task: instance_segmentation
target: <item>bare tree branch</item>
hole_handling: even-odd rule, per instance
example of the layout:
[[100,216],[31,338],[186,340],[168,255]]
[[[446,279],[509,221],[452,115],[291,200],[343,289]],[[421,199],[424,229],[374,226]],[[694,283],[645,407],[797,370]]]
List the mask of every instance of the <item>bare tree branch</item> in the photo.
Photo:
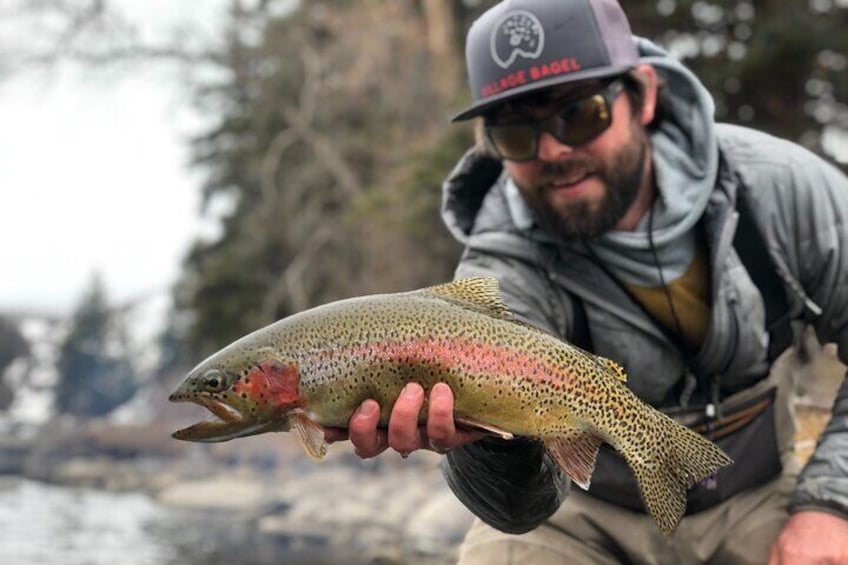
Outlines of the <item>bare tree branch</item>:
[[276,134],[265,153],[260,166],[260,184],[264,211],[268,212],[275,211],[279,187],[277,181],[280,164],[285,153],[292,144],[299,140],[299,134],[292,128],[286,128]]
[[300,95],[300,112],[305,122],[310,123],[313,121],[317,104],[318,94],[319,89],[318,82],[321,70],[320,58],[317,52],[311,46],[305,45],[300,54],[303,61],[304,69],[304,83]]
[[350,167],[331,141],[309,125],[297,111],[290,106],[286,105],[281,108],[283,115],[306,143],[310,145],[317,156],[334,176],[340,187],[346,192],[349,197],[360,197],[365,191],[360,184],[355,171]]
[[324,223],[305,241],[276,282],[265,296],[261,310],[261,315],[264,320],[273,320],[277,311],[282,304],[287,303],[291,311],[296,312],[306,309],[312,304],[307,273],[310,263],[331,240],[334,234],[332,224]]
[[[265,210],[276,210],[275,205],[279,188],[277,181],[280,165],[285,153],[291,145],[302,137],[299,130],[293,127],[289,127],[277,133],[264,155],[261,165],[261,188]],[[318,78],[320,71],[320,64],[318,54],[310,47],[306,45],[301,53],[304,66],[304,81],[299,97],[300,109],[298,113],[304,122],[309,123],[313,120],[315,111],[318,89]],[[290,191],[294,187],[288,187]]]
[[211,55],[198,48],[189,48],[187,41],[190,37],[186,32],[176,33],[168,40],[158,40],[152,43],[141,38],[138,27],[119,12],[106,0],[35,0],[5,8],[0,16],[0,43],[3,47],[0,57],[0,66],[15,71],[35,69],[48,69],[67,60],[88,66],[97,66],[125,62],[159,62],[167,60],[183,63],[195,63],[209,60]]

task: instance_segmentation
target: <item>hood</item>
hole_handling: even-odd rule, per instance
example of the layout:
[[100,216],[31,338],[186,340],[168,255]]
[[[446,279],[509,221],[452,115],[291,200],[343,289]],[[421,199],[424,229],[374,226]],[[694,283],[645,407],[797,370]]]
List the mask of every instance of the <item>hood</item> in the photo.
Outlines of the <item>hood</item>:
[[[653,242],[660,257],[666,282],[673,280],[683,273],[690,263],[695,243],[693,228],[703,212],[716,181],[718,148],[714,130],[714,103],[709,93],[693,73],[659,46],[646,39],[636,38],[640,53],[640,63],[652,64],[665,84],[667,114],[660,127],[651,134],[654,166],[659,192],[653,213]],[[496,160],[478,155],[472,150],[464,156],[444,185],[442,216],[449,230],[461,243],[466,243],[471,234],[494,230],[519,231],[532,238],[548,239],[535,228],[529,211]],[[636,284],[655,285],[659,279],[647,236],[647,217],[634,232],[611,232],[592,242],[593,251],[624,281]]]

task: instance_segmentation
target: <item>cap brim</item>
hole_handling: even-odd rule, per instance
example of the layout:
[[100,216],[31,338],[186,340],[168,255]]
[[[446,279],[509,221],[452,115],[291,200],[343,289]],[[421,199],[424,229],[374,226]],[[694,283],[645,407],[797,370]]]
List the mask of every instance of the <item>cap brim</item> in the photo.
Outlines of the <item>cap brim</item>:
[[479,101],[470,107],[451,118],[451,122],[465,121],[481,115],[493,108],[510,100],[548,87],[586,80],[609,77],[623,74],[635,68],[632,64],[613,67],[607,67],[571,73],[535,82],[491,96]]

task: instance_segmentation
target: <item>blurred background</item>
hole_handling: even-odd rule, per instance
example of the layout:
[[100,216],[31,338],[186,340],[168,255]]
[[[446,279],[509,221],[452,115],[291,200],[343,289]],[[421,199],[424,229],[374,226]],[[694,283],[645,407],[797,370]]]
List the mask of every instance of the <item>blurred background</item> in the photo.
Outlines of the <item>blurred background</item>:
[[[481,0],[1,0],[0,5],[0,498],[0,561],[5,564],[174,563],[450,563],[471,516],[451,497],[437,471],[438,457],[419,452],[403,462],[395,453],[360,462],[345,445],[336,445],[323,465],[305,459],[294,437],[267,435],[214,446],[178,444],[169,432],[202,417],[202,409],[168,404],[167,395],[197,361],[241,335],[291,313],[334,299],[373,292],[406,290],[450,279],[460,251],[439,220],[440,184],[472,140],[471,128],[447,123],[470,99],[464,76],[464,33],[475,17],[496,2]],[[653,0],[625,3],[635,33],[656,40],[691,67],[715,96],[718,120],[749,125],[802,144],[848,170],[848,0],[715,1]],[[827,419],[828,397],[809,393],[817,427]],[[814,434],[799,442],[810,449]]]

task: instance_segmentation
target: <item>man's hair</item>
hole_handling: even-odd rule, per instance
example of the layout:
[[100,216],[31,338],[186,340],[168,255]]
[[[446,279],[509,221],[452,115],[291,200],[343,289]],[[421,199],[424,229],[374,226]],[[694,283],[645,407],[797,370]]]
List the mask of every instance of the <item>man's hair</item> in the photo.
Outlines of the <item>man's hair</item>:
[[[645,91],[647,84],[645,76],[637,70],[634,70],[623,76],[626,93],[633,109],[637,112],[641,111],[643,107],[645,99]],[[670,103],[667,98],[666,89],[666,82],[661,76],[657,76],[657,94],[653,120],[646,126],[649,132],[656,130],[665,118],[669,111],[668,107]]]
[[[646,79],[636,69],[622,76],[625,92],[632,108],[635,113],[640,112],[644,104],[645,98]],[[492,146],[485,132],[485,126],[486,114],[476,119],[474,134],[475,138],[475,150],[478,155],[498,159],[498,154]],[[666,116],[668,102],[665,95],[665,81],[658,77],[657,91],[657,99],[654,118],[647,126],[649,132],[655,130]]]

